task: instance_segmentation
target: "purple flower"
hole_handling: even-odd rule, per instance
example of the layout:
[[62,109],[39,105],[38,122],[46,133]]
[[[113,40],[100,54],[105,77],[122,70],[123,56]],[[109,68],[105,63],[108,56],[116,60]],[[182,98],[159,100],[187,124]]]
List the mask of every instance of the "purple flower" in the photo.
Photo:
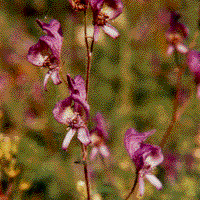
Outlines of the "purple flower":
[[38,42],[29,49],[27,57],[28,61],[34,65],[41,67],[47,67],[49,70],[46,75],[44,81],[44,89],[47,90],[46,87],[49,77],[51,77],[54,84],[57,85],[61,83],[61,80],[59,76],[59,72],[60,56],[63,38],[63,36],[60,24],[56,19],[51,20],[49,24],[47,24],[37,19],[36,21],[39,25],[47,34],[46,36],[42,36],[40,37]]
[[91,152],[90,159],[93,160],[97,155],[99,152],[104,158],[109,157],[110,153],[109,150],[104,141],[104,139],[106,139],[108,138],[108,134],[106,130],[106,125],[105,121],[103,117],[100,113],[97,113],[95,119],[96,123],[96,127],[91,131],[90,132],[91,135],[90,138],[93,146]]
[[[71,128],[69,130],[63,142],[62,147],[66,151],[69,145],[69,144],[76,132],[78,133],[78,139],[85,145],[87,145],[91,142],[89,138],[89,133],[88,129],[86,125],[86,120],[84,120],[84,118],[88,119],[89,115],[89,106],[86,100],[86,95],[85,84],[83,79],[80,75],[76,76],[73,80],[68,74],[67,76],[68,84],[70,95],[69,97],[57,103],[53,110],[53,114],[55,119],[60,123],[64,124]],[[72,107],[72,103],[74,103],[73,105]]]
[[189,51],[187,58],[187,62],[190,70],[194,75],[196,83],[197,84],[199,84],[200,82],[200,52],[194,50],[190,50],[192,51]]
[[189,31],[187,27],[183,24],[179,22],[178,21],[179,17],[180,19],[180,15],[173,11],[171,11],[170,26],[170,27],[166,34],[167,39],[169,43],[169,48],[168,46],[167,54],[171,55],[174,51],[175,50],[183,54],[187,53],[188,52],[188,48],[183,44],[183,42],[187,37],[189,33]]
[[73,8],[74,9],[77,11],[85,11],[87,9],[88,5],[88,0],[69,0],[69,2]]
[[[117,38],[119,36],[119,32],[111,25],[108,22],[108,20],[110,20],[114,19],[119,15],[122,13],[123,5],[121,1],[122,0],[89,0],[93,12],[94,28],[94,40],[95,42],[98,41],[100,29],[100,26],[104,31],[104,32],[113,38]],[[107,9],[103,9],[104,4],[108,5],[108,11],[105,10]]]
[[189,51],[189,52],[187,56],[187,63],[189,67],[190,70],[194,76],[196,84],[197,84],[197,98],[199,98],[200,100],[200,52],[193,50]]
[[163,155],[159,146],[155,146],[148,144],[143,143],[149,136],[155,133],[155,130],[143,133],[139,133],[135,130],[131,128],[126,131],[124,141],[126,149],[134,163],[135,163],[136,168],[139,173],[139,178],[138,176],[140,195],[142,196],[144,193],[144,177],[146,177],[158,190],[162,189],[162,184],[159,180],[155,175],[151,174],[152,169],[162,163],[163,159]]

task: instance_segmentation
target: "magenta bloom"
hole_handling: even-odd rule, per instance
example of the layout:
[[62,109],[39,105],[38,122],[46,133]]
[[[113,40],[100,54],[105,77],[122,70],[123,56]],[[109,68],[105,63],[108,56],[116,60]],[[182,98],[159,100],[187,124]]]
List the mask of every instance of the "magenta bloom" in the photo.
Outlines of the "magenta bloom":
[[49,24],[47,24],[37,19],[36,21],[39,25],[47,34],[46,36],[42,36],[40,37],[38,42],[29,49],[27,57],[28,61],[34,65],[41,67],[47,67],[49,70],[46,75],[44,81],[44,88],[46,91],[47,80],[48,82],[49,77],[51,77],[53,81],[54,84],[57,85],[61,83],[61,80],[59,76],[59,72],[60,56],[63,38],[63,36],[60,24],[56,19],[51,20]]
[[[94,40],[95,42],[98,41],[99,36],[100,26],[104,31],[105,33],[113,38],[117,38],[119,36],[119,32],[111,25],[107,22],[110,20],[114,19],[119,15],[122,13],[123,5],[121,1],[122,0],[89,0],[93,12],[94,26]],[[102,8],[104,4],[108,5],[109,9],[109,12],[106,12],[106,10]]]
[[69,2],[73,8],[74,9],[77,11],[85,11],[87,8],[88,4],[88,0],[69,0]]
[[97,113],[95,119],[96,123],[96,127],[91,131],[90,132],[90,138],[93,146],[91,152],[90,159],[93,160],[97,155],[99,152],[104,158],[109,157],[110,153],[109,150],[104,141],[105,140],[108,138],[108,134],[106,130],[106,125],[105,121],[103,117],[100,113]]
[[84,145],[88,145],[91,142],[89,138],[89,132],[85,122],[86,122],[84,118],[86,117],[86,120],[89,116],[89,106],[86,100],[86,95],[85,84],[83,79],[80,75],[76,76],[73,80],[68,74],[67,77],[70,94],[69,97],[57,103],[54,108],[53,111],[54,118],[60,123],[64,124],[71,128],[69,130],[63,142],[62,147],[66,151],[69,145],[69,144],[76,132],[78,133],[78,138]]
[[187,62],[190,70],[193,74],[194,75],[195,81],[197,85],[197,96],[200,100],[200,52],[194,50],[190,50],[192,51],[189,51],[187,58]]
[[179,17],[180,19],[180,15],[173,11],[171,11],[170,26],[170,27],[166,34],[167,39],[169,43],[169,46],[167,52],[170,56],[174,51],[175,50],[183,54],[187,53],[188,52],[188,48],[183,44],[183,42],[187,37],[189,33],[189,31],[187,27],[183,24],[179,22],[178,21]]
[[200,82],[200,52],[194,50],[190,50],[192,51],[189,51],[187,58],[187,62],[190,70],[194,75],[196,83],[199,84]]
[[159,180],[155,175],[151,174],[152,169],[162,163],[163,159],[163,155],[160,147],[148,144],[143,143],[149,136],[155,133],[155,130],[143,133],[139,133],[135,130],[131,128],[132,129],[128,129],[125,135],[124,141],[126,149],[134,163],[135,163],[136,168],[139,173],[138,182],[139,180],[139,185],[140,195],[143,196],[144,192],[144,178],[146,177],[158,190],[162,189],[162,184]]

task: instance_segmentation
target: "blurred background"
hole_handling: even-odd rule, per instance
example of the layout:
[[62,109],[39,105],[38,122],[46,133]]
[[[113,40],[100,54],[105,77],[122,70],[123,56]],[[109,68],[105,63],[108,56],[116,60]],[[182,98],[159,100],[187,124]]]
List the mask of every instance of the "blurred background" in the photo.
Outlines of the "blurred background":
[[[0,126],[1,190],[13,199],[57,200],[76,199],[86,199],[86,193],[83,170],[83,166],[73,162],[81,159],[82,155],[79,141],[74,137],[66,153],[61,148],[62,141],[66,133],[66,127],[58,123],[53,117],[52,110],[57,102],[69,96],[65,83],[55,87],[51,80],[47,84],[48,92],[43,90],[43,80],[47,70],[32,65],[25,59],[29,48],[38,41],[39,37],[44,34],[35,21],[37,18],[47,23],[52,19],[56,19],[60,21],[64,35],[64,40],[62,48],[62,69],[64,77],[69,73],[72,77],[79,74],[85,77],[86,55],[83,28],[83,13],[74,12],[67,0],[0,0],[0,8],[0,100]],[[181,16],[180,21],[189,28],[189,37],[184,44],[200,51],[200,39],[198,30],[199,10],[199,0],[157,0],[124,0],[124,9],[122,14],[111,23],[120,31],[120,37],[114,40],[101,31],[99,42],[94,46],[94,51],[90,82],[89,101],[91,109],[91,119],[99,112],[104,116],[108,126],[109,137],[107,144],[111,152],[111,157],[104,161],[99,157],[93,162],[89,162],[92,194],[94,200],[120,200],[125,198],[132,187],[135,177],[135,168],[124,147],[124,135],[127,129],[132,127],[141,132],[156,129],[156,133],[146,141],[152,144],[159,145],[172,117],[173,102],[176,91],[176,64],[173,56],[166,55],[168,45],[164,34],[168,30],[170,17],[167,11],[168,7],[178,11]],[[158,191],[146,180],[144,200],[192,199],[196,200],[200,199],[200,183],[199,179],[200,167],[200,114],[199,110],[200,101],[196,97],[195,86],[187,69],[182,80],[182,88],[186,95],[180,98],[180,102],[188,101],[187,106],[176,125],[163,150],[166,160],[154,172],[163,184],[163,191]],[[88,12],[88,27],[92,32],[92,13]],[[188,90],[193,92],[189,101],[187,98]],[[91,120],[90,128],[95,125]]]

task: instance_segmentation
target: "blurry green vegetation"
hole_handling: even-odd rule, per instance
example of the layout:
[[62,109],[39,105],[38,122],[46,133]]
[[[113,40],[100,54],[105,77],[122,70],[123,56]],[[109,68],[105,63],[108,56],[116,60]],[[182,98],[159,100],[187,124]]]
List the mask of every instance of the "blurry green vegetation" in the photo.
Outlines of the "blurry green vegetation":
[[[34,44],[43,33],[35,22],[36,17],[46,22],[53,18],[61,22],[64,35],[64,41],[62,49],[62,71],[65,76],[68,72],[73,76],[78,74],[85,75],[86,52],[83,35],[83,13],[77,13],[72,10],[67,0],[28,0],[24,1],[12,0],[13,1],[4,0],[0,1],[0,30],[1,34],[0,47],[0,88],[1,92],[0,101],[1,118],[0,129],[5,136],[11,138],[15,136],[20,137],[16,159],[20,174],[17,176],[11,199],[43,199],[47,200],[84,199],[85,189],[81,185],[84,180],[83,167],[73,162],[81,159],[81,149],[78,141],[75,137],[69,147],[67,153],[61,150],[62,141],[66,133],[66,128],[54,120],[52,110],[57,102],[67,97],[68,92],[64,84],[55,87],[50,80],[48,86],[48,92],[43,91],[43,79],[46,71],[31,65],[26,60],[26,55],[30,46]],[[176,89],[175,69],[176,67],[174,58],[166,56],[167,43],[165,37],[165,32],[169,26],[165,8],[168,6],[178,11],[181,15],[181,22],[186,24],[190,31],[190,35],[186,42],[187,45],[191,44],[198,30],[199,11],[199,1],[195,0],[174,1],[168,0],[151,1],[139,0],[124,0],[124,12],[112,24],[120,31],[120,37],[114,41],[102,32],[99,42],[95,44],[90,82],[89,101],[91,109],[91,116],[94,117],[97,112],[101,112],[109,125],[109,136],[108,145],[112,153],[112,158],[107,163],[107,170],[99,158],[93,163],[89,164],[91,172],[92,194],[95,198],[106,200],[113,199],[123,199],[131,189],[134,178],[134,165],[128,156],[123,144],[125,130],[132,127],[142,132],[151,129],[157,129],[156,133],[147,141],[158,146],[170,122],[172,113],[172,103]],[[184,200],[189,199],[198,200],[200,196],[199,188],[200,158],[198,137],[200,120],[199,107],[200,102],[196,98],[195,87],[187,69],[182,81],[182,86],[185,91],[192,91],[192,97],[184,113],[176,124],[172,135],[167,142],[167,148],[163,150],[165,155],[170,151],[178,161],[174,166],[177,176],[173,182],[170,178],[170,172],[165,163],[157,169],[156,173],[163,184],[163,191],[158,191],[150,184],[146,182],[146,192],[143,199],[150,200],[180,199]],[[8,182],[5,172],[1,172],[2,186],[6,189]],[[194,49],[199,50],[200,39],[198,35]],[[1,145],[0,156],[7,147]],[[89,13],[89,17],[91,20],[93,14]],[[105,174],[109,172],[110,180]]]

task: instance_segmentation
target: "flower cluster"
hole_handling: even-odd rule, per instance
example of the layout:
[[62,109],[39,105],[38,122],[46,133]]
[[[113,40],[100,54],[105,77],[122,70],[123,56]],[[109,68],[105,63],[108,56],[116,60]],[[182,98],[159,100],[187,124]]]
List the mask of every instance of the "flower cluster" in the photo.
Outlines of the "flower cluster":
[[126,149],[134,163],[135,163],[136,169],[139,173],[139,185],[140,195],[143,196],[144,192],[144,177],[146,177],[158,190],[162,189],[162,184],[159,180],[155,175],[151,174],[152,169],[162,163],[162,162],[164,158],[160,147],[148,144],[145,144],[144,141],[151,135],[155,133],[155,130],[143,133],[140,133],[135,130],[131,128],[130,127],[125,134],[124,142]]

